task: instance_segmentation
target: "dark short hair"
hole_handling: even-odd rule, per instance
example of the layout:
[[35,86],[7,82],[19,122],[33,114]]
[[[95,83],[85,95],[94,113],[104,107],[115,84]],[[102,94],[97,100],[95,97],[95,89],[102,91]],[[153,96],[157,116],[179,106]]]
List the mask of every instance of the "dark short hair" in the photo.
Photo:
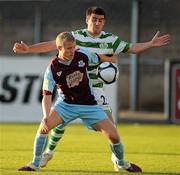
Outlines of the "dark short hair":
[[106,18],[106,14],[104,10],[105,9],[100,8],[102,7],[92,6],[94,7],[89,7],[86,11],[86,17],[90,16],[91,14],[104,15],[104,18]]

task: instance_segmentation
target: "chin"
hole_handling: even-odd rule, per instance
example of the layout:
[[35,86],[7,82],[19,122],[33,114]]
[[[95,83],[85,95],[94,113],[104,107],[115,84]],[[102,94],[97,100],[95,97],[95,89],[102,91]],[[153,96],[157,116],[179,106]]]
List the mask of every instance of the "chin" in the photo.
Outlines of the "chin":
[[74,56],[73,54],[73,56],[69,56],[69,60],[72,60]]
[[94,30],[94,34],[99,34],[101,31],[102,30],[96,29]]

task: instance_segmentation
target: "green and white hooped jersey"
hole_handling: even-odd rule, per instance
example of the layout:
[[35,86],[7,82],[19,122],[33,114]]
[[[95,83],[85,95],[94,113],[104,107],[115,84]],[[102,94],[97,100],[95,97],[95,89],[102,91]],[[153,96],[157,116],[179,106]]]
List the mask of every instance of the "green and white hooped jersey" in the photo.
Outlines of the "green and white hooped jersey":
[[[88,33],[87,29],[82,29],[80,30],[72,31],[73,36],[75,37],[78,48],[87,49],[91,52],[96,52],[94,53],[101,54],[110,55],[117,54],[121,52],[125,52],[124,53],[128,51],[130,47],[130,44],[126,42],[121,40],[118,36],[113,35],[113,34],[102,31],[99,36],[95,37],[93,37]],[[89,76],[92,81],[93,87],[96,87],[103,88],[103,83],[99,81],[96,75],[96,70],[99,64],[90,64],[88,68],[88,70]]]

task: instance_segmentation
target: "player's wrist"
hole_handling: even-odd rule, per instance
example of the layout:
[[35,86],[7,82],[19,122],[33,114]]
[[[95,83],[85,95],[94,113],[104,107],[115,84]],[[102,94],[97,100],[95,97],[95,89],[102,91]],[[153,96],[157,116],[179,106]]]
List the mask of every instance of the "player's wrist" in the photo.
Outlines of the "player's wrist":
[[153,44],[153,40],[152,40],[147,43],[149,48],[151,48],[155,47],[154,42]]

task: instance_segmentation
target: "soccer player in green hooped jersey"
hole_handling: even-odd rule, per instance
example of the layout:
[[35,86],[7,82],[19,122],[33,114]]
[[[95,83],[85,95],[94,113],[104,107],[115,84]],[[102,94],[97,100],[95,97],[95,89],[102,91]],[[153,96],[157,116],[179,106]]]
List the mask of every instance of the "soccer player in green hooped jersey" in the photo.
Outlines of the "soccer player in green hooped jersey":
[[[136,54],[147,50],[151,48],[158,47],[166,45],[170,42],[170,35],[168,34],[161,36],[159,30],[155,35],[150,41],[142,43],[137,43],[131,44],[122,40],[117,36],[110,33],[104,32],[103,29],[105,23],[106,15],[105,11],[99,7],[89,7],[86,12],[86,18],[87,28],[74,31],[72,33],[76,40],[76,43],[79,48],[85,48],[89,50],[98,54],[104,54],[109,55],[118,54],[121,52],[125,53],[127,52]],[[111,109],[106,99],[106,96],[103,89],[103,83],[99,82],[95,74],[98,65],[93,66],[89,65],[88,72],[89,70],[89,75],[92,81],[96,99],[99,105],[101,105],[104,110],[108,115],[109,119],[113,122],[112,114]],[[43,42],[29,46],[23,42],[19,43],[15,43],[13,48],[14,52],[19,53],[34,53],[47,52],[58,49],[56,47],[55,40],[53,41]],[[47,163],[53,156],[54,150],[58,142],[62,137],[64,133],[64,129],[60,125],[52,130],[48,145],[46,151],[44,152],[41,164],[41,167],[45,167]],[[116,164],[116,157],[112,154],[112,162],[113,160],[115,170],[117,171],[121,168],[126,169],[126,167],[118,167]],[[122,154],[121,155],[123,158],[124,154],[123,145],[120,140],[121,150]]]

